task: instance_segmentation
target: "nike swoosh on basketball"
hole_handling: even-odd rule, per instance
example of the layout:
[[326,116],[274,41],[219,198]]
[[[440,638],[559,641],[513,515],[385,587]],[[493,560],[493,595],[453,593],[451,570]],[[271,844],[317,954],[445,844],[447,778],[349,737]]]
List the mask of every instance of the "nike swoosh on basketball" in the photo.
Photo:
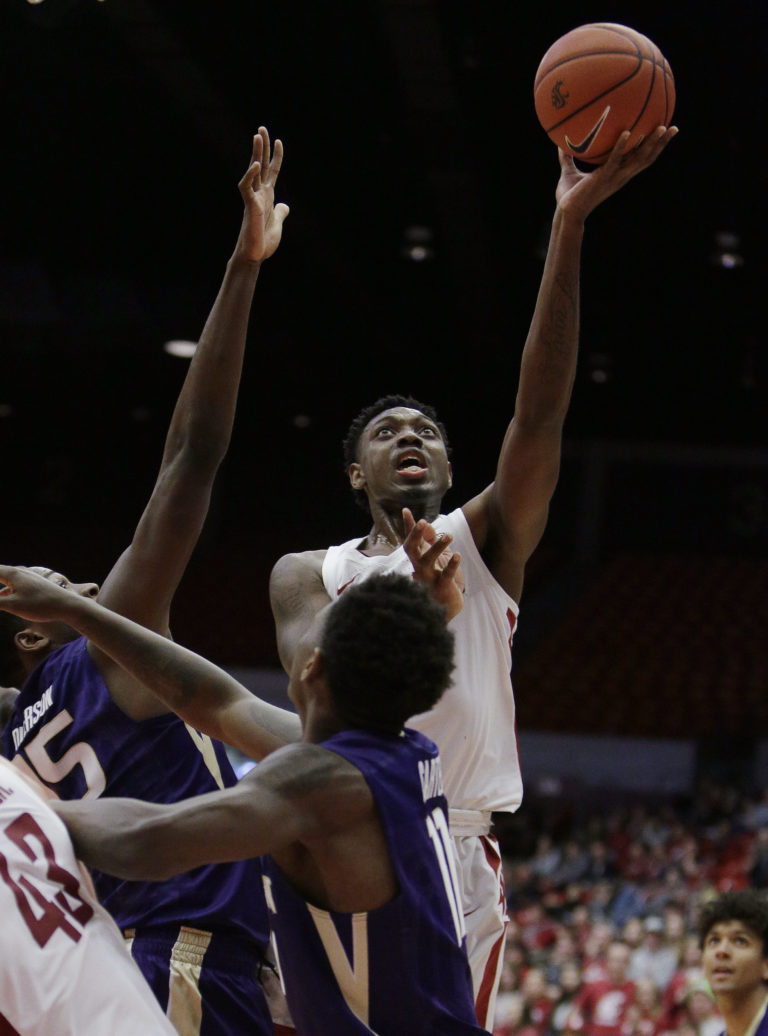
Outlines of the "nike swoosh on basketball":
[[611,105],[608,105],[592,128],[580,143],[576,144],[572,142],[566,133],[565,140],[566,144],[571,151],[577,154],[581,154],[587,151],[594,141],[602,127],[611,109]]

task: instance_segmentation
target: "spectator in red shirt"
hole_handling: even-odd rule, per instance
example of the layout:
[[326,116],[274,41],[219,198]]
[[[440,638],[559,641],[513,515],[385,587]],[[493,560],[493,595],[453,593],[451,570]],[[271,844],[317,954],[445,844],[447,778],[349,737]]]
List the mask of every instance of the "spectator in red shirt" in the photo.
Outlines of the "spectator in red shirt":
[[649,978],[644,978],[637,981],[634,1003],[628,1007],[622,1027],[622,1036],[658,1036],[665,1028],[665,1016],[660,993],[653,981]]
[[621,1031],[628,1007],[635,1001],[635,984],[626,978],[630,953],[628,945],[620,941],[613,941],[608,948],[606,956],[606,979],[586,984],[578,997],[565,1031],[583,1036],[621,1036]]

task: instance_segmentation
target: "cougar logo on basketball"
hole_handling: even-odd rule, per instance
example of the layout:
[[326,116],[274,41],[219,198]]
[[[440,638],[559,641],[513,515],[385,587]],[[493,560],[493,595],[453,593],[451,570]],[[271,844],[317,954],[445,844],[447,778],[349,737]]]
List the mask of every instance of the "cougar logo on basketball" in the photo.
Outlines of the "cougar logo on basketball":
[[563,93],[562,88],[563,84],[563,80],[557,80],[552,89],[551,97],[553,108],[560,109],[564,107],[566,103],[566,99],[570,96],[568,92]]

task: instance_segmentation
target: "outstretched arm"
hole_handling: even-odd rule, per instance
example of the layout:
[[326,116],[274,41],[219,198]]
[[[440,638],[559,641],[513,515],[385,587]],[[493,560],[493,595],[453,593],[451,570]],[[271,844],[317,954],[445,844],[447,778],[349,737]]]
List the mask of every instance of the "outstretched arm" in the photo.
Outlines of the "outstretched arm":
[[556,193],[557,205],[538,297],[523,352],[514,415],[503,440],[494,483],[463,507],[474,537],[495,579],[518,601],[522,590],[524,567],[544,531],[550,502],[559,476],[562,431],[575,377],[578,342],[580,258],[585,219],[598,205],[658,158],[677,130],[660,127],[632,151],[625,151],[629,133],[622,135],[605,164],[588,173],[579,171],[570,157],[559,152],[561,171]]
[[[283,147],[277,140],[271,154],[268,132],[262,127],[255,137],[251,163],[239,185],[244,207],[242,226],[220,290],[204,328],[172,416],[157,481],[129,547],[118,560],[101,589],[99,600],[107,607],[160,632],[167,634],[170,604],[204,524],[215,474],[227,450],[233,425],[250,309],[260,266],[278,247],[288,206],[274,203],[274,190],[282,161]],[[141,701],[136,687],[119,671],[110,671],[109,660],[94,650],[94,656],[117,703],[136,719],[143,715],[143,703],[151,710],[150,700]]]
[[0,593],[0,609],[37,621],[62,621],[76,629],[134,680],[193,727],[236,747],[253,758],[260,759],[283,745],[300,739],[300,724],[297,715],[262,701],[217,666],[198,655],[102,606],[94,600],[61,587],[26,569],[0,565],[0,581],[5,587]]
[[56,802],[52,807],[68,827],[78,858],[92,867],[128,880],[161,880],[205,863],[227,862],[280,852],[293,844],[315,841],[359,822],[373,811],[373,799],[361,773],[344,759],[316,745],[302,744],[285,748],[246,775],[236,786],[168,805],[157,805],[131,799],[111,798],[88,802]]

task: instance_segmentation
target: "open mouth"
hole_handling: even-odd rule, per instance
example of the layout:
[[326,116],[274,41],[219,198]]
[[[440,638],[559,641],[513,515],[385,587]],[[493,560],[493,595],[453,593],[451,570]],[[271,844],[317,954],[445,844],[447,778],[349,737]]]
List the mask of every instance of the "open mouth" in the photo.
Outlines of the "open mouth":
[[397,472],[409,477],[419,477],[426,474],[427,469],[423,458],[417,453],[407,453],[400,458],[397,467]]

